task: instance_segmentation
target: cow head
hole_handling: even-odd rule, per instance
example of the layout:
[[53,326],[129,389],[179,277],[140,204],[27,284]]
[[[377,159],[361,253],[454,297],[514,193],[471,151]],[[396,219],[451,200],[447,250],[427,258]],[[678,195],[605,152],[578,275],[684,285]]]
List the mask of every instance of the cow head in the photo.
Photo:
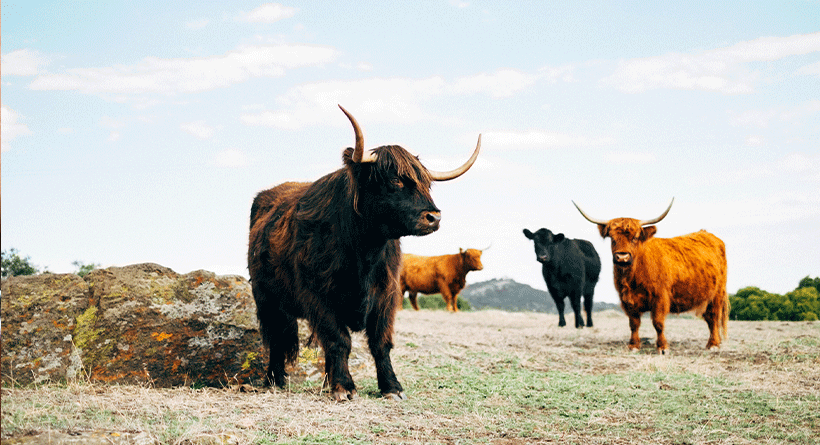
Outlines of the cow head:
[[365,150],[362,131],[354,117],[340,106],[352,124],[356,138],[355,147],[346,149],[343,153],[343,158],[351,180],[354,208],[367,221],[375,225],[375,229],[389,239],[395,239],[407,235],[423,236],[438,230],[441,214],[430,194],[431,181],[444,181],[457,178],[468,170],[474,163],[480,151],[480,135],[475,149],[469,160],[459,168],[448,172],[438,172],[429,170],[421,164],[418,158],[399,146],[394,145]]
[[573,203],[585,219],[597,225],[602,238],[610,237],[614,264],[619,267],[626,267],[630,266],[644,242],[652,238],[657,230],[654,224],[660,221],[668,214],[674,201],[674,197],[668,207],[660,216],[649,220],[639,220],[631,218],[617,218],[609,220],[600,220],[589,217],[577,204]]
[[563,233],[554,234],[549,230],[545,228],[542,228],[534,233],[527,229],[523,230],[524,235],[529,239],[533,240],[537,259],[540,263],[548,263],[551,259],[552,250],[551,247],[565,240],[565,237]]
[[483,266],[481,262],[481,256],[483,251],[481,250],[470,248],[466,250],[466,251],[460,248],[459,251],[459,255],[461,256],[462,262],[465,266],[467,270],[472,271],[476,271],[483,270]]

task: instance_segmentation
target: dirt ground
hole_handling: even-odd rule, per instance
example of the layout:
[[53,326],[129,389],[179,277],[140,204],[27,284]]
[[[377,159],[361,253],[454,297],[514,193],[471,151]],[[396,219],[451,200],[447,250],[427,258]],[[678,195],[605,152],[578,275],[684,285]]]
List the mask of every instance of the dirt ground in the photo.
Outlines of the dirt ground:
[[[820,354],[816,349],[820,335],[820,322],[761,322],[729,321],[728,335],[717,352],[705,350],[709,334],[706,322],[690,314],[670,315],[666,322],[666,335],[670,345],[670,353],[662,357],[655,350],[656,333],[646,313],[639,330],[643,348],[638,352],[628,352],[627,345],[630,334],[628,319],[621,311],[605,311],[593,314],[593,328],[558,327],[558,316],[554,314],[532,313],[514,313],[492,310],[452,314],[444,311],[418,311],[404,310],[399,313],[396,330],[394,360],[435,353],[459,354],[465,351],[507,352],[515,355],[534,369],[597,373],[632,369],[645,370],[672,367],[705,375],[733,375],[739,380],[770,391],[792,394],[820,394],[820,357],[812,363],[789,363],[788,354],[802,348],[813,348],[816,357]],[[771,372],[771,355],[783,355],[777,374]],[[411,349],[401,347],[409,342],[420,347]],[[573,314],[567,319],[570,325]]]
[[[541,373],[554,371],[585,375],[648,373],[668,370],[673,374],[689,373],[728,379],[746,388],[788,398],[805,396],[814,400],[820,393],[820,322],[729,322],[729,335],[718,352],[705,350],[708,334],[706,323],[689,315],[669,317],[665,330],[672,352],[662,357],[654,349],[655,333],[647,319],[641,325],[642,351],[629,353],[626,346],[629,336],[628,318],[617,310],[593,314],[594,328],[559,328],[557,314],[513,313],[492,310],[456,313],[404,310],[398,313],[392,358],[410,401],[386,404],[375,391],[362,391],[358,400],[345,404],[335,403],[313,389],[288,391],[252,389],[251,394],[230,389],[192,388],[158,389],[138,386],[105,386],[92,384],[31,388],[3,388],[3,443],[31,444],[42,443],[172,443],[199,444],[222,443],[260,443],[260,435],[278,443],[310,443],[303,437],[346,437],[341,443],[430,443],[472,443],[523,444],[529,441],[499,434],[490,436],[469,432],[458,441],[446,435],[467,425],[468,431],[480,431],[488,419],[481,415],[455,417],[429,412],[424,397],[439,397],[439,391],[423,394],[421,379],[438,364],[463,361],[475,365],[477,355],[515,357],[521,366]],[[364,336],[355,333],[351,369],[358,384],[376,376]],[[633,443],[621,436],[597,436],[595,443]],[[593,437],[580,435],[576,439],[586,443]],[[662,443],[683,443],[665,437]]]

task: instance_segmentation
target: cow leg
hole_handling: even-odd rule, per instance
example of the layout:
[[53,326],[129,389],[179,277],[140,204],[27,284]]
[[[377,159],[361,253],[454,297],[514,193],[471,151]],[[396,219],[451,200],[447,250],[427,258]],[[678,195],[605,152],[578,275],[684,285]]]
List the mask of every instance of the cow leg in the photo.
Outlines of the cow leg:
[[279,295],[267,292],[264,288],[253,281],[252,288],[257,307],[257,314],[260,325],[260,333],[264,343],[269,349],[269,363],[266,375],[266,385],[275,385],[281,388],[285,387],[287,375],[285,368],[285,363],[295,361],[298,353],[298,326],[296,318],[278,308]]
[[447,310],[451,312],[457,312],[457,307],[455,307],[455,298],[447,286],[439,286],[442,296],[445,301],[447,306]]
[[565,306],[564,299],[563,295],[559,295],[556,290],[550,289],[550,293],[552,296],[558,312],[559,316],[559,327],[563,327],[566,326],[566,323],[564,315]]
[[584,308],[586,313],[587,319],[587,324],[586,322],[587,327],[593,327],[592,317],[593,299],[593,293],[591,292],[584,295]]
[[703,315],[703,317],[707,323],[710,332],[710,336],[705,349],[718,349],[720,346],[719,321],[723,307],[716,308],[714,303],[710,303]]
[[347,328],[339,323],[334,317],[328,315],[323,317],[318,321],[312,323],[315,327],[314,332],[319,339],[325,354],[325,371],[327,382],[332,398],[339,402],[343,401],[354,400],[357,396],[356,388],[348,367],[348,360],[352,345],[350,334]]
[[388,308],[381,310],[377,307],[369,315],[367,320],[366,331],[369,347],[374,360],[377,376],[378,385],[383,397],[394,400],[402,400],[407,398],[400,383],[395,374],[389,352],[393,349],[393,325],[396,314]]
[[580,328],[584,327],[584,323],[583,318],[581,312],[581,299],[580,295],[571,295],[570,298],[570,303],[574,313],[575,321],[575,327]]
[[657,340],[656,344],[658,352],[661,354],[666,354],[668,351],[668,343],[665,336],[664,331],[666,313],[659,311],[652,311],[652,322],[657,334]]
[[414,291],[409,291],[408,294],[410,302],[412,306],[416,311],[420,310],[419,305],[418,307],[417,297],[418,293]]
[[641,323],[641,313],[640,312],[636,313],[627,313],[629,320],[629,322],[631,333],[630,343],[629,341],[628,347],[630,351],[638,351],[641,347],[641,343],[639,334],[639,330]]

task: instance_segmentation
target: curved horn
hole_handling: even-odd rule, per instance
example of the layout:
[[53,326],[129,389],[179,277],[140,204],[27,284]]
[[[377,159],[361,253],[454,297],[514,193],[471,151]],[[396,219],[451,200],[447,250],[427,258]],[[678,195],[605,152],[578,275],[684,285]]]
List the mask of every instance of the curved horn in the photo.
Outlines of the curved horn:
[[658,217],[653,219],[647,220],[641,220],[640,223],[641,226],[647,225],[654,224],[660,221],[665,218],[665,217],[669,212],[673,203],[674,203],[674,196],[667,209]]
[[479,250],[482,252],[489,249],[492,245],[492,243],[490,243],[486,248],[482,249]]
[[457,178],[471,168],[474,163],[475,162],[480,151],[481,141],[481,135],[479,135],[477,145],[472,155],[465,164],[453,170],[446,172],[429,171],[431,178],[435,181],[445,181]]
[[573,200],[572,202],[585,219],[586,219],[590,222],[595,224],[604,225],[608,224],[609,221],[605,220],[600,220],[589,217]]
[[348,118],[353,126],[355,137],[355,143],[354,152],[352,158],[353,162],[357,163],[368,162],[375,162],[376,158],[375,154],[370,149],[366,154],[364,151],[363,133],[357,121],[345,108],[338,104],[339,107]]

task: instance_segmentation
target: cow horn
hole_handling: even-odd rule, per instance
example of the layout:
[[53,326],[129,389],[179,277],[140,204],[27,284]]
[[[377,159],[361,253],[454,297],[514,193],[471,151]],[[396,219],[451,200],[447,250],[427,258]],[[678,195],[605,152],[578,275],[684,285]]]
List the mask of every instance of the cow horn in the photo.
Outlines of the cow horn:
[[438,172],[427,170],[434,181],[445,181],[457,178],[471,168],[474,163],[475,162],[480,151],[481,141],[481,135],[479,135],[477,145],[472,155],[468,161],[460,167],[457,168],[448,172]]
[[674,202],[674,196],[667,209],[658,217],[653,219],[647,220],[641,220],[640,223],[641,226],[647,225],[654,224],[660,221],[665,218],[665,217],[669,212]]
[[492,243],[490,243],[486,248],[482,249],[479,250],[482,252],[489,249],[492,245]]
[[572,202],[585,219],[586,219],[590,222],[595,224],[604,225],[608,224],[609,221],[605,220],[602,220],[594,219],[590,217],[573,201]]
[[345,108],[338,104],[339,107],[348,118],[353,126],[355,137],[356,138],[354,152],[352,158],[353,162],[359,163],[376,162],[376,156],[372,150],[368,150],[365,154],[364,147],[363,134],[359,125],[356,120]]

